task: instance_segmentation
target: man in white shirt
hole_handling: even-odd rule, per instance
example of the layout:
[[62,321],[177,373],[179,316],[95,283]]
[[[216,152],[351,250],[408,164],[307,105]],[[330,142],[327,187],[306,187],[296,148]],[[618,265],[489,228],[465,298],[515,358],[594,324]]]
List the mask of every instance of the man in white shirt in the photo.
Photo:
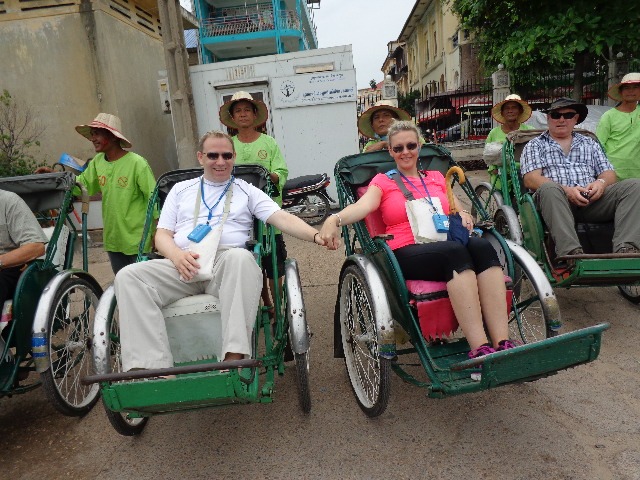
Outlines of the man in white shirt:
[[[262,191],[242,180],[231,177],[236,154],[230,136],[220,132],[207,132],[200,141],[197,160],[203,167],[203,177],[178,183],[169,192],[161,213],[155,238],[156,249],[166,258],[133,264],[121,270],[115,278],[115,290],[119,308],[123,370],[167,368],[174,365],[161,308],[184,297],[201,293],[209,293],[219,298],[222,324],[222,358],[226,361],[242,359],[251,353],[251,333],[255,323],[262,283],[262,273],[251,252],[245,248],[255,217],[295,237],[324,245],[316,230],[300,219],[284,211]],[[213,229],[222,220],[223,228],[213,268],[213,278],[209,281],[187,283],[199,272],[198,254],[187,249],[190,243],[187,237],[194,229],[194,225],[209,224]],[[226,194],[229,189],[233,192],[228,215],[223,221]],[[198,197],[202,200],[199,205],[197,222],[194,218]]]

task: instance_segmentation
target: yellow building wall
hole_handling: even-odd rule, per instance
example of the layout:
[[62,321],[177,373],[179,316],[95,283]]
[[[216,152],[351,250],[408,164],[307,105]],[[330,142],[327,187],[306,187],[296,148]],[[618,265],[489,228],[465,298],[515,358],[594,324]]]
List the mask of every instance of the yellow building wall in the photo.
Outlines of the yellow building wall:
[[451,39],[458,29],[458,20],[451,12],[449,6],[445,5],[439,0],[424,0],[428,5],[418,24],[407,40],[408,61],[409,69],[408,83],[411,90],[418,90],[422,92],[424,87],[434,81],[440,90],[456,88],[455,84],[456,74],[460,69],[460,62],[459,47],[454,47]]

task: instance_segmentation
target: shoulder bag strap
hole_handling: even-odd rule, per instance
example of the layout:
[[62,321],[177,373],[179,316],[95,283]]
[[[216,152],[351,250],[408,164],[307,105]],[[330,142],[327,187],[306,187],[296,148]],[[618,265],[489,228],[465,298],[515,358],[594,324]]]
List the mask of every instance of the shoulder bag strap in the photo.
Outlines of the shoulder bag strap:
[[394,180],[400,190],[403,194],[406,200],[409,201],[416,199],[408,189],[402,180],[400,175],[397,170],[391,170],[385,174],[391,179]]

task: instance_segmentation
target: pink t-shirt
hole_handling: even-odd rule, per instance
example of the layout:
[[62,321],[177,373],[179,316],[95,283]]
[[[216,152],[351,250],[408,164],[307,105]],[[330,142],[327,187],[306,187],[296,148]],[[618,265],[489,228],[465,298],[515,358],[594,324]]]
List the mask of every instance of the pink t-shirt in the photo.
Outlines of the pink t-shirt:
[[[376,175],[368,185],[378,187],[382,192],[382,196],[379,211],[386,226],[386,233],[395,236],[388,243],[391,249],[397,249],[414,243],[414,239],[406,212],[405,203],[406,199],[396,183],[385,174],[381,173]],[[445,214],[449,214],[449,207],[444,176],[439,171],[422,171],[423,179],[431,197],[439,197]],[[407,177],[408,182],[401,178],[401,179],[416,199],[426,197],[422,183],[418,177]]]

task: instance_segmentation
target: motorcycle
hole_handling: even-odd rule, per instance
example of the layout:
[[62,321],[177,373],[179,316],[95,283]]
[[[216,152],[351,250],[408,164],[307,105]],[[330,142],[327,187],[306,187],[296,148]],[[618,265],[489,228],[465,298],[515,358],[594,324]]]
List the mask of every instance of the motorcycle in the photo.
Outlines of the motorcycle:
[[282,208],[294,215],[302,219],[310,225],[316,225],[324,221],[330,213],[330,204],[335,202],[327,193],[326,188],[330,183],[329,177],[324,174],[308,175],[302,176],[291,179],[286,182],[283,189],[283,203]]

